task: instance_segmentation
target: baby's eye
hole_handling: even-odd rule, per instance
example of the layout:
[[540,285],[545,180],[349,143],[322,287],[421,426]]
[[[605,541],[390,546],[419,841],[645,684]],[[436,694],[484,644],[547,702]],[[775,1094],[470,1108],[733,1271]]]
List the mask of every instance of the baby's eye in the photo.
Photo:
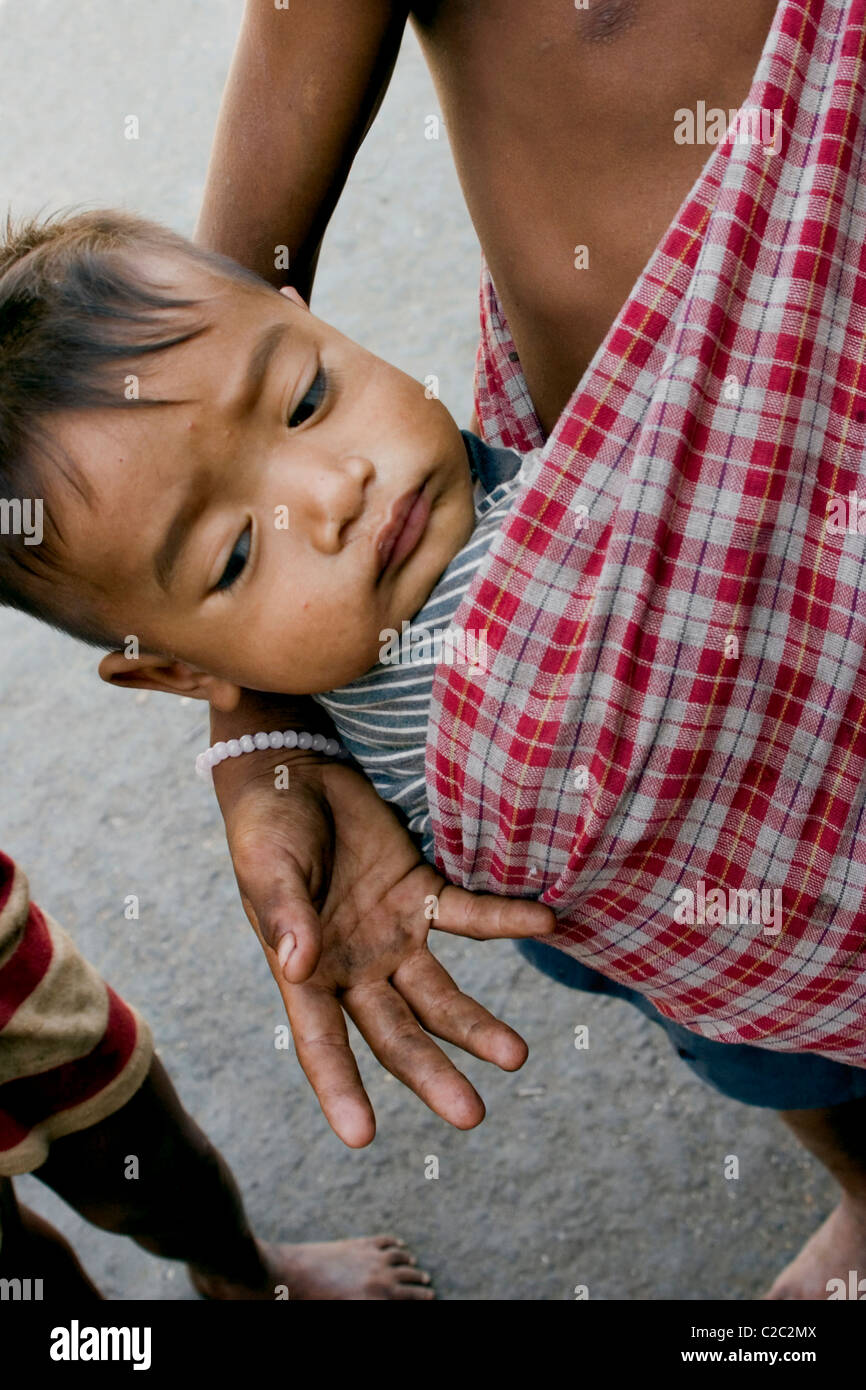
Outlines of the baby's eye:
[[251,527],[249,523],[238,540],[230,556],[224,571],[216,586],[216,590],[223,591],[230,589],[237,580],[247,564],[249,557],[251,538]]
[[290,429],[297,428],[313,415],[319,408],[327,396],[328,382],[327,377],[323,369],[319,368],[310,386],[290,417],[287,422]]

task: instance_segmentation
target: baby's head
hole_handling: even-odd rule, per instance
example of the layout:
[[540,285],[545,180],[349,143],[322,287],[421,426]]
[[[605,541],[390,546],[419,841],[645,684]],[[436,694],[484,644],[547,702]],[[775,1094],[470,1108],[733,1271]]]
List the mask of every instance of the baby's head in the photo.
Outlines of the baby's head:
[[123,213],[96,212],[9,228],[0,250],[0,497],[42,499],[43,536],[0,536],[0,603],[18,607],[100,647],[140,651],[138,660],[115,654],[102,663],[107,679],[205,697],[228,709],[241,686],[303,695],[337,688],[376,664],[382,629],[396,629],[421,608],[445,567],[472,534],[472,484],[463,439],[449,414],[421,385],[315,318],[293,290],[277,291],[233,263],[204,252],[171,232]]

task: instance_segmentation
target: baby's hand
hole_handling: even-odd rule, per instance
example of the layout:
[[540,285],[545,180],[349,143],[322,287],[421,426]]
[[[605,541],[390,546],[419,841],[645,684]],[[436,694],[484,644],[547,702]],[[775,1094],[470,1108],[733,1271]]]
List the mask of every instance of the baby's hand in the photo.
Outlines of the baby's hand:
[[[291,793],[275,792],[272,774],[251,782],[225,811],[229,839],[245,909],[257,931],[286,1006],[299,1060],[335,1133],[349,1146],[362,1147],[374,1138],[375,1118],[351,1050],[343,1010],[350,1016],[380,1062],[442,1118],[464,1130],[482,1121],[485,1107],[475,1090],[428,1034],[433,1034],[507,1070],[517,1070],[528,1053],[521,1037],[460,990],[427,948],[429,927],[479,939],[538,936],[554,930],[554,914],[542,904],[470,893],[449,885],[423,859],[396,816],[365,778],[347,766],[322,762],[292,768]],[[287,957],[286,938],[296,943]]]

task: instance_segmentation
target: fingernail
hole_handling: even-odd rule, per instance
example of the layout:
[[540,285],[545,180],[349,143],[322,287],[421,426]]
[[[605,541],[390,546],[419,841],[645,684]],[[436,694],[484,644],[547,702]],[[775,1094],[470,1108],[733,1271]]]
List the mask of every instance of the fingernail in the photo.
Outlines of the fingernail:
[[287,932],[281,939],[277,949],[277,954],[281,969],[285,970],[289,958],[295,949],[296,943],[295,935],[291,932]]

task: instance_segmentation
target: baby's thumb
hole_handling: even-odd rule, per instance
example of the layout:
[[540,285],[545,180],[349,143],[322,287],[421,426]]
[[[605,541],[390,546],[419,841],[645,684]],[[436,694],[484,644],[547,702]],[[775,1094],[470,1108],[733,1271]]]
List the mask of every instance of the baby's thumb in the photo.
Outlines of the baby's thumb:
[[288,983],[297,984],[307,980],[317,967],[321,951],[321,926],[318,915],[312,903],[304,876],[288,867],[277,884],[269,883],[267,894],[261,901],[257,901],[255,894],[247,892],[248,902],[254,913],[262,939],[277,955],[283,977]]

